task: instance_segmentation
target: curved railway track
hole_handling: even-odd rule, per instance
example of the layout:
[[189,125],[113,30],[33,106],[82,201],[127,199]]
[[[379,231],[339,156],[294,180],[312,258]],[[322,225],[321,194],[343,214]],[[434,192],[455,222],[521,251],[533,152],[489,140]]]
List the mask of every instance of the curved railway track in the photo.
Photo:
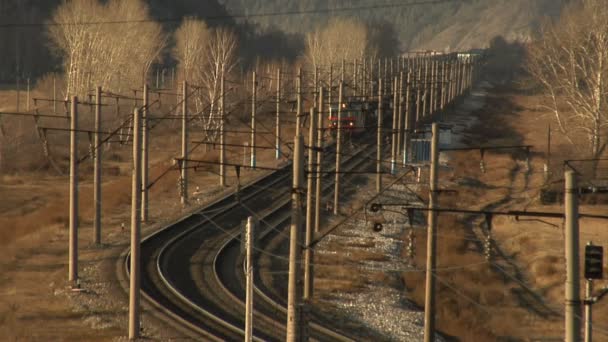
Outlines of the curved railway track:
[[[144,300],[154,306],[197,336],[210,340],[241,340],[244,335],[244,284],[240,246],[240,224],[248,216],[255,216],[264,223],[258,246],[262,250],[265,242],[274,239],[288,239],[287,235],[280,233],[290,222],[291,165],[261,178],[242,188],[239,194],[229,194],[200,210],[145,238],[141,246],[142,260],[141,289]],[[285,315],[284,300],[276,295],[276,291],[264,288],[257,274],[254,304],[254,340],[259,341],[282,341],[285,337]],[[346,335],[323,327],[318,320],[310,325],[310,338],[319,341],[350,340]],[[342,165],[345,170],[353,170],[369,162],[369,158],[356,158],[361,154],[368,156],[371,152],[361,148],[344,160]],[[333,174],[325,174],[324,194],[332,189]],[[128,253],[124,259],[123,270],[128,273]]]

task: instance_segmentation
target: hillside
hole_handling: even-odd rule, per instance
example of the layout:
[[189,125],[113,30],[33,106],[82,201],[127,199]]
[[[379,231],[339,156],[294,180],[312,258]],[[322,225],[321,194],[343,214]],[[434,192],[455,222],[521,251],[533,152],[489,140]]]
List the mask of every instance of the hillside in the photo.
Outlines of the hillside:
[[[487,46],[490,40],[498,35],[511,39],[528,40],[542,17],[557,15],[566,0],[460,0],[447,3],[381,8],[359,11],[344,11],[331,14],[316,14],[258,17],[255,21],[265,27],[275,27],[290,32],[308,32],[318,25],[323,24],[332,16],[354,16],[370,22],[379,22],[386,21],[394,25],[400,37],[403,49],[431,49],[440,50],[449,49],[453,50]],[[365,1],[313,0],[224,0],[225,4],[231,13],[264,13],[317,10],[331,8],[394,4],[394,1],[379,1],[370,3]]]
[[[242,39],[242,56],[244,61],[258,57],[292,57],[299,54],[303,42],[295,34],[305,33],[327,22],[329,18],[337,16],[356,16],[378,27],[392,25],[398,34],[402,49],[416,49],[453,50],[486,46],[493,37],[501,35],[508,39],[528,39],[541,18],[546,15],[557,15],[566,0],[456,0],[446,3],[371,9],[359,11],[340,11],[332,13],[293,15],[253,16],[250,22],[239,26]],[[48,72],[57,70],[59,64],[48,48],[48,40],[43,23],[48,21],[60,0],[37,1],[33,0],[0,0],[0,22],[10,25],[0,29],[0,83],[13,83],[19,74],[22,79],[29,77],[35,78]],[[163,20],[167,31],[171,31],[183,16],[214,18],[209,25],[231,25],[235,22],[228,15],[307,11],[360,6],[379,6],[396,1],[384,0],[373,2],[366,0],[214,0],[207,1],[190,0],[148,0],[153,17]]]

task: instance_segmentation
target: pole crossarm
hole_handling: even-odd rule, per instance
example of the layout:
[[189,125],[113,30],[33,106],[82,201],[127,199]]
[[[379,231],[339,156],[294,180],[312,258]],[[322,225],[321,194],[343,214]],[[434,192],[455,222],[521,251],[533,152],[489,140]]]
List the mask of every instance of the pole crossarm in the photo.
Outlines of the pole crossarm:
[[[175,162],[180,162],[184,161],[194,163],[213,165],[221,165],[234,167],[246,169],[252,169],[254,168],[249,165],[238,164],[230,163],[222,163],[214,161],[210,161],[191,159],[178,158],[174,158]],[[264,167],[260,167],[256,166],[255,169],[273,171],[280,171],[281,169],[280,168]],[[195,169],[199,167],[200,166],[194,165],[196,166],[191,166],[187,168],[193,169]]]
[[535,146],[531,145],[507,145],[503,146],[484,146],[472,147],[450,148],[441,148],[440,150],[441,152],[458,151],[482,150],[490,150],[513,149],[522,149],[529,150],[533,148]]
[[[192,141],[192,143],[204,145],[210,145],[213,147],[222,145],[218,142],[200,141]],[[249,148],[252,146],[248,144],[247,145],[241,144],[233,144],[225,143],[224,146],[229,147],[238,147],[242,148],[245,147]],[[259,149],[264,149],[273,150],[276,148],[273,146],[265,146],[255,145],[254,148]],[[247,132],[248,134],[251,132]]]
[[[36,101],[44,102],[48,102],[52,103],[56,102],[61,103],[65,103],[69,101],[63,100],[52,99],[42,98],[33,98],[34,103],[38,102]],[[81,105],[89,105],[94,106],[98,104],[94,102],[87,102],[79,101],[78,104]],[[105,104],[101,104],[101,106],[110,106],[112,105]]]
[[[471,214],[503,216],[526,217],[534,217],[557,218],[564,218],[565,216],[563,213],[549,212],[521,211],[514,210],[508,211],[483,211],[452,208],[434,208],[432,211],[438,212]],[[406,203],[373,203],[371,204],[382,211],[382,207],[395,206],[400,206],[403,210],[408,210],[431,211],[428,207],[410,206],[410,203],[404,202]],[[580,213],[579,217],[583,218],[598,219],[608,219],[608,215],[601,215]]]
[[[19,116],[37,117],[42,118],[53,118],[62,119],[64,120],[69,117],[57,115],[41,114],[26,113],[14,112],[0,112],[0,115]],[[36,110],[38,109],[33,109]]]

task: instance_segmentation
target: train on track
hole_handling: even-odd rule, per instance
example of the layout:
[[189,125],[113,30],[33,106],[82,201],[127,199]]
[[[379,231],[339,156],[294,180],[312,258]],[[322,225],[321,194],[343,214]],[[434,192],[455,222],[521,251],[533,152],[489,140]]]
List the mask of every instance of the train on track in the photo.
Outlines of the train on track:
[[[377,101],[363,101],[355,99],[351,99],[343,102],[342,104],[332,104],[330,113],[329,114],[329,129],[331,130],[332,136],[335,136],[338,128],[339,120],[341,123],[342,132],[349,136],[358,135],[368,130],[377,126],[377,122],[378,108]],[[385,118],[387,114],[390,110],[389,103],[386,103],[385,109],[383,110]],[[340,118],[338,115],[338,111],[340,108]]]

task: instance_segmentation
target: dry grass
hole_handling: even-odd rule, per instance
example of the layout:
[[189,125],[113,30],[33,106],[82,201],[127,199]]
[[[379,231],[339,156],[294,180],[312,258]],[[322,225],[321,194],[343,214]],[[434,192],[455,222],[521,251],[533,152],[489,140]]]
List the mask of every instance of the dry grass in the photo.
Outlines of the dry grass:
[[[113,284],[107,284],[113,290],[98,308],[86,302],[99,294],[89,293],[83,296],[66,292],[67,270],[68,179],[66,175],[59,176],[52,170],[42,167],[46,162],[40,159],[41,143],[34,136],[30,149],[23,144],[7,146],[20,153],[4,153],[0,170],[0,247],[4,251],[0,267],[0,340],[15,341],[29,340],[50,341],[66,341],[113,340],[125,334],[124,293]],[[104,152],[102,225],[104,248],[97,248],[92,245],[92,167],[89,159],[80,165],[79,230],[80,268],[83,281],[107,281],[115,269],[113,262],[128,238],[128,232],[121,230],[121,222],[128,227],[131,198],[131,147],[113,144],[112,150]],[[176,171],[171,171],[155,183],[151,190],[150,223],[165,221],[183,212],[178,200]],[[154,180],[170,167],[172,157],[179,153],[179,131],[164,122],[152,135],[150,181]],[[219,190],[217,167],[204,167],[191,173],[191,192],[198,186],[206,193]],[[59,134],[57,140],[61,143],[53,148],[61,168],[67,169],[66,147],[67,135]],[[219,152],[210,150],[206,154],[200,146],[191,157],[195,159],[217,161]],[[0,110],[13,110],[13,92],[0,92]],[[275,166],[274,151],[261,151],[258,156],[260,164]],[[242,161],[241,149],[231,149],[228,154],[230,162],[238,163]],[[242,171],[241,182],[261,175],[259,171]],[[237,144],[247,140],[242,136],[231,136],[228,141]],[[228,185],[236,184],[234,169],[229,169]],[[91,273],[91,269],[103,264],[105,274]],[[88,143],[83,135],[81,142],[83,156],[87,151]],[[235,124],[231,129],[244,130],[242,125]],[[163,327],[156,322],[148,327],[158,326],[160,331]],[[108,307],[110,301],[118,303],[113,307]],[[104,323],[108,318],[112,322]],[[160,337],[164,332],[157,332]]]
[[[539,338],[561,338],[563,329],[562,307],[565,279],[562,220],[529,221],[503,217],[494,217],[492,235],[494,246],[493,262],[506,272],[487,264],[475,265],[484,260],[480,240],[484,238],[479,228],[485,225],[484,217],[470,217],[442,214],[439,222],[438,253],[438,267],[454,265],[473,265],[453,271],[438,271],[437,296],[437,321],[440,331],[463,341],[528,340]],[[493,210],[529,210],[563,212],[561,206],[539,206],[538,201],[539,190],[544,181],[542,171],[546,138],[546,128],[552,116],[537,109],[538,97],[531,95],[523,95],[507,88],[494,88],[489,95],[486,107],[478,112],[479,123],[467,133],[467,144],[474,145],[528,144],[535,146],[531,158],[531,173],[525,174],[525,154],[517,151],[486,151],[484,158],[487,173],[482,173],[479,166],[481,157],[478,151],[448,153],[453,171],[442,170],[441,176],[446,188],[460,190],[457,195],[440,195],[441,206]],[[421,307],[424,303],[424,273],[405,273],[403,278],[413,301]],[[608,232],[600,229],[601,223],[589,220],[581,222],[581,247],[587,239],[608,241]],[[561,136],[553,135],[552,149],[555,162],[573,156],[572,149]],[[426,236],[417,236],[416,263],[424,268],[426,252]],[[605,212],[605,205],[594,208],[582,207],[581,211]],[[594,308],[598,314],[608,315],[605,303]],[[595,332],[595,338],[601,340],[608,339],[605,333]],[[596,318],[594,323],[604,326],[601,319]]]

